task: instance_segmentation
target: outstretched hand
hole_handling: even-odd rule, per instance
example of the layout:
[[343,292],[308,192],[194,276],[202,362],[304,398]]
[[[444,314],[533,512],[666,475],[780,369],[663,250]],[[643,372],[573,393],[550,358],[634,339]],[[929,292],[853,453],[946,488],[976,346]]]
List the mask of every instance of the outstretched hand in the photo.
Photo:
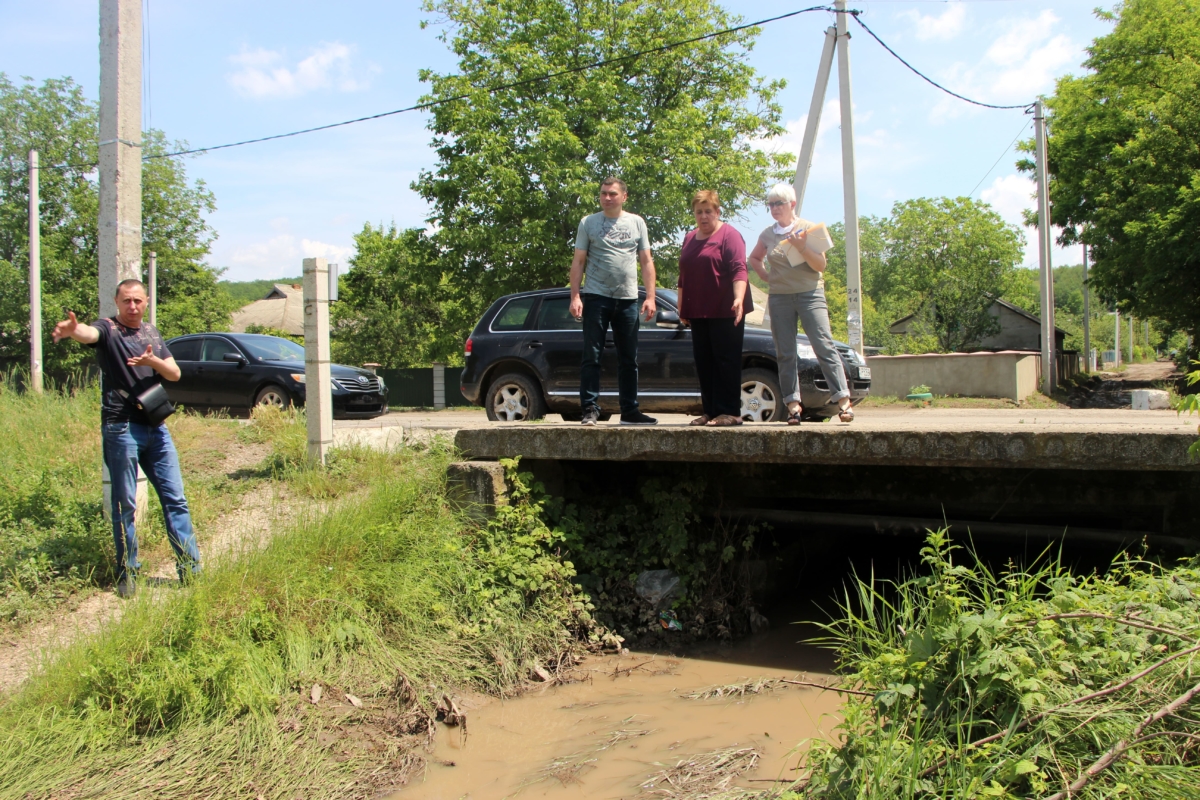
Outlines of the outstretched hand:
[[55,344],[66,338],[70,338],[77,328],[79,324],[73,311],[68,311],[68,319],[62,321],[56,324],[52,336]]
[[137,356],[127,359],[127,365],[131,367],[144,366],[154,367],[154,362],[158,359],[154,356],[152,345],[147,345],[145,352]]

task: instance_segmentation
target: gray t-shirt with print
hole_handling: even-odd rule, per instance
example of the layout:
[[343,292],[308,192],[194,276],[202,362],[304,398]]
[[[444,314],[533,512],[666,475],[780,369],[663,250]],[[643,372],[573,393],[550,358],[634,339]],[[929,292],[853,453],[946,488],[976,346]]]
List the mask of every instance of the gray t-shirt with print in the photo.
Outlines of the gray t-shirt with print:
[[650,248],[646,223],[640,216],[626,212],[615,218],[607,217],[602,211],[585,217],[579,224],[575,249],[587,252],[585,279],[581,292],[619,299],[637,299],[638,253]]

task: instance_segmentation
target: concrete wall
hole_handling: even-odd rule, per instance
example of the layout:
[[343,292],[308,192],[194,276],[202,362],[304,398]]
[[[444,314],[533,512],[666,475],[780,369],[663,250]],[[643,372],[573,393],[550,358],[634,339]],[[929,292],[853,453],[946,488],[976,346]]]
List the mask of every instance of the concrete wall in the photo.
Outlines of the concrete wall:
[[904,397],[914,385],[928,385],[934,394],[985,397],[999,397],[1020,401],[1034,392],[1038,385],[1039,354],[1025,351],[1006,351],[995,353],[971,353],[885,356],[868,357],[867,362],[872,371],[871,395]]

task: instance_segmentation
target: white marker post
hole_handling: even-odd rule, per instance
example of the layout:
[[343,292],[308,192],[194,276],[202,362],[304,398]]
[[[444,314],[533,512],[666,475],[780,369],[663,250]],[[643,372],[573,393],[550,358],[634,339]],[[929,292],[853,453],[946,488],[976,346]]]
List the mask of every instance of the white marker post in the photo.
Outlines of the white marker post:
[[30,334],[30,388],[39,395],[44,391],[40,259],[39,159],[37,150],[31,150],[29,154],[29,249]]
[[329,268],[325,258],[308,258],[303,260],[303,286],[304,316],[307,436],[309,461],[323,466],[333,439],[329,323]]

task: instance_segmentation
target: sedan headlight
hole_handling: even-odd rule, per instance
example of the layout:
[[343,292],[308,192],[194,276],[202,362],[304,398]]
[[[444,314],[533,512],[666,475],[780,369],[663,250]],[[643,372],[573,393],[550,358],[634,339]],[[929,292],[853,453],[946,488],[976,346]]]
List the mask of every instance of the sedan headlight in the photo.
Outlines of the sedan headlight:
[[375,377],[376,377],[378,381],[378,385],[380,392],[386,388],[383,376],[377,373]]
[[797,355],[799,359],[804,359],[815,360],[817,356],[811,345],[806,342],[797,342]]
[[290,376],[293,380],[299,383],[304,384],[306,381],[306,377],[305,373],[291,373]]

